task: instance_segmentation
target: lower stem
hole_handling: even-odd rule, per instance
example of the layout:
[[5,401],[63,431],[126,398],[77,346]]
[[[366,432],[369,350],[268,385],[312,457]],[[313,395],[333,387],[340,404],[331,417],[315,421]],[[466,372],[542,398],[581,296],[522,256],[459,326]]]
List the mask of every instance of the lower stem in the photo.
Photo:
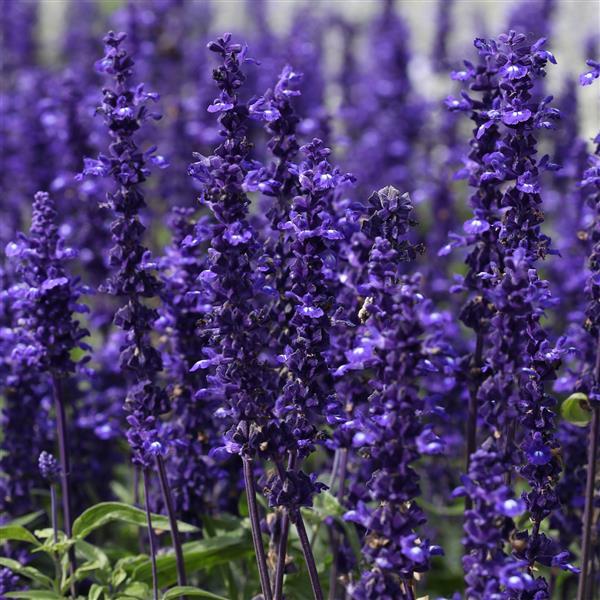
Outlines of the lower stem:
[[332,567],[330,571],[328,600],[335,600],[337,589],[337,564],[339,557],[338,537],[334,528],[335,527],[329,527],[329,534],[330,544],[332,548]]
[[323,595],[314,558],[303,520],[299,508],[295,512],[293,521],[294,521],[298,534],[301,545],[304,558],[309,573],[309,577],[315,600],[323,600]]
[[467,427],[467,444],[466,471],[468,471],[472,454],[476,451],[477,425],[478,406],[477,395],[479,384],[480,370],[482,366],[483,344],[483,334],[478,332],[476,338],[476,347],[471,362],[472,383],[469,401],[469,409]]
[[252,533],[260,579],[262,592],[265,600],[272,600],[271,586],[268,574],[267,562],[261,535],[260,522],[252,465],[252,458],[245,456],[242,457],[245,486],[246,490]]
[[[338,542],[338,535],[334,528],[331,528],[331,540],[333,557],[333,561],[330,573],[330,579],[329,600],[334,600],[336,595],[337,581],[337,572],[339,551]],[[339,452],[339,465],[338,469],[339,475],[339,483],[336,496],[338,501],[341,504],[345,495],[346,479],[349,452],[347,448],[342,448]]]
[[[479,374],[481,367],[483,348],[483,334],[478,331],[476,339],[476,345],[475,352],[472,359],[471,366],[473,377],[469,398],[468,409],[467,429],[466,436],[467,440],[466,457],[466,468],[465,472],[468,474],[470,465],[471,457],[476,451],[477,443],[477,428],[478,406],[478,400],[477,396],[479,384]],[[470,497],[466,495],[465,500],[465,508],[468,509],[472,508],[472,501]]]
[[172,542],[175,554],[176,560],[177,578],[179,586],[186,586],[186,581],[185,566],[181,543],[173,501],[163,458],[161,455],[156,455],[156,463],[158,468],[160,484],[163,497],[171,530]]
[[149,539],[151,566],[153,585],[153,596],[154,600],[158,600],[158,581],[156,561],[156,545],[151,515],[149,487],[149,475],[147,469],[143,469],[144,502]]
[[[72,535],[71,497],[70,482],[70,463],[68,433],[65,408],[61,382],[59,378],[52,376],[52,385],[56,417],[56,423],[59,453],[59,458],[61,470],[60,474],[62,495],[62,500],[64,528],[66,536],[70,539]],[[70,547],[68,552],[71,576],[73,576],[76,570],[76,561],[74,548]],[[74,596],[74,582],[71,587],[71,592]]]
[[274,581],[274,600],[282,600],[283,584],[287,547],[287,543],[289,532],[289,526],[290,524],[288,512],[283,508],[282,515],[280,537],[277,552],[277,557]]
[[56,489],[54,484],[50,484],[51,504],[51,517],[53,532],[53,537],[54,543],[58,543],[58,525],[57,506]]
[[582,533],[582,547],[581,570],[579,581],[577,596],[577,600],[585,600],[589,579],[591,551],[591,544],[594,508],[594,496],[596,465],[600,432],[600,407],[594,406],[592,414],[592,418],[589,435],[588,455],[587,468],[584,511]]
[[[281,527],[281,535],[277,549],[277,560],[275,564],[275,580],[273,596],[274,600],[282,600],[283,596],[283,577],[285,573],[285,559],[287,552],[287,546],[288,536],[290,532],[290,517],[288,511],[282,508]],[[291,471],[296,465],[296,453],[291,450],[288,460],[288,471]],[[283,485],[286,475],[281,462],[275,460],[275,464]]]
[[[137,508],[141,508],[139,491],[140,479],[140,469],[138,465],[133,465],[133,500],[134,504]],[[138,545],[140,554],[144,553],[145,546],[144,539],[144,533],[142,528],[138,528]]]
[[[56,488],[54,484],[50,484],[51,506],[51,521],[53,532],[53,540],[56,545],[58,542],[58,510],[56,492]],[[53,559],[57,581],[60,580],[61,574],[61,570],[58,556],[55,552],[53,555]]]

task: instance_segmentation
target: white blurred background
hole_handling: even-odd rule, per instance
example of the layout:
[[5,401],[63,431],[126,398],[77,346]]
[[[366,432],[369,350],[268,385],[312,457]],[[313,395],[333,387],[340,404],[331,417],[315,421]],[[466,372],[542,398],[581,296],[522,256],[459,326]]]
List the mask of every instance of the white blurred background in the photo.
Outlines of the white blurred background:
[[[596,37],[596,49],[600,44],[600,0],[553,0],[552,28],[548,47],[557,56],[558,64],[548,69],[547,91],[555,96],[559,95],[565,78],[569,74],[576,76],[585,69],[585,58],[600,58],[584,55],[592,35]],[[540,5],[540,0],[453,0],[451,4],[452,32],[447,53],[452,59],[452,66],[459,66],[463,58],[475,58],[472,42],[475,37],[494,37],[506,30],[511,14],[518,10],[526,10],[528,3]],[[426,97],[442,97],[453,89],[451,83],[442,77],[432,75],[429,61],[435,29],[439,2],[448,2],[448,0],[396,0],[396,8],[404,17],[410,26],[413,57],[410,67],[411,78]],[[352,22],[368,22],[374,14],[382,9],[383,0],[263,0],[272,29],[283,35],[288,31],[297,6],[304,5],[321,14],[335,13]],[[65,22],[63,18],[69,2],[97,2],[105,14],[112,13],[124,3],[120,0],[39,0],[41,10],[40,33],[45,61],[56,60],[58,44]],[[213,25],[214,33],[233,31],[243,36],[251,25],[250,13],[256,0],[183,0],[187,2],[202,2],[211,4],[214,17]],[[600,105],[598,93],[589,93],[589,89],[579,93],[582,131],[587,137],[593,137],[600,126]],[[340,59],[340,40],[333,30],[326,40],[327,68],[336,69]],[[143,5],[149,0],[135,0]]]

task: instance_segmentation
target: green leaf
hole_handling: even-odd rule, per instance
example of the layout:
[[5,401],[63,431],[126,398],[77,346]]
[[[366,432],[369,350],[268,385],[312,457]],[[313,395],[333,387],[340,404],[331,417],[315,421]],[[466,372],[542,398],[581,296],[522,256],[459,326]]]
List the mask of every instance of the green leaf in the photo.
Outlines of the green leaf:
[[246,523],[249,524],[249,519],[241,519],[238,517],[227,513],[223,513],[218,516],[202,515],[202,519],[205,530],[210,529],[210,531],[205,531],[209,537],[214,537],[217,531],[222,531],[229,532],[237,530],[244,527]]
[[44,514],[44,511],[36,511],[16,518],[12,520],[5,524],[5,526],[17,525],[24,526],[31,524]]
[[339,502],[335,496],[328,492],[323,492],[315,497],[315,501],[313,509],[303,509],[302,514],[308,522],[318,526],[322,523],[325,517],[334,517],[344,530],[357,561],[360,562],[361,554],[361,545],[354,525],[344,520],[343,516],[345,509]]
[[40,543],[33,534],[23,527],[24,526],[13,524],[0,526],[0,539],[2,542],[7,541],[22,541],[39,546]]
[[[34,533],[38,537],[42,539],[48,539],[53,538],[54,534],[54,529],[50,527],[48,528],[36,529]],[[63,533],[59,531],[58,534],[59,539],[62,540],[66,539],[66,536],[60,534]]]
[[89,561],[97,564],[99,569],[106,569],[110,568],[110,561],[104,552],[99,548],[83,540],[77,540],[75,543],[75,549]]
[[53,589],[53,581],[48,577],[33,567],[29,566],[25,566],[13,559],[3,558],[0,557],[0,566],[8,568],[16,574],[29,579],[41,585]]
[[590,421],[592,414],[587,395],[578,392],[571,395],[561,404],[561,414],[564,419],[573,424],[580,427],[586,427]]
[[[107,557],[102,550],[82,540],[75,541],[75,547],[79,555],[84,557],[86,561],[79,565],[73,576],[66,578],[61,589],[63,593],[67,592],[73,580],[80,581],[88,577],[90,573],[103,571],[107,577],[110,573],[110,563]],[[102,580],[100,573],[95,579]]]
[[131,556],[126,556],[118,560],[115,565],[115,570],[119,569],[123,569],[129,571],[133,571],[134,568],[140,565],[145,563],[147,560],[147,555],[135,555]]
[[64,600],[64,597],[59,595],[53,591],[39,590],[27,590],[23,591],[9,592],[5,594],[5,598],[27,599],[32,600]]
[[204,590],[190,586],[178,586],[169,590],[163,595],[162,600],[177,600],[183,597],[189,597],[204,598],[214,600],[228,600],[228,599],[205,590]]
[[151,597],[151,593],[149,588],[146,584],[139,582],[132,582],[126,586],[121,593],[128,597],[135,598],[142,600],[146,600]]
[[127,572],[120,568],[116,568],[113,572],[110,580],[112,585],[116,587],[120,586],[127,578]]
[[[146,526],[146,515],[144,511],[136,507],[120,502],[106,502],[95,505],[83,512],[73,523],[73,536],[77,538],[84,538],[96,529],[112,521],[119,521],[124,522],[142,527]],[[170,531],[170,526],[167,516],[152,514],[152,523],[154,529],[159,530]],[[198,530],[195,526],[178,521],[179,532],[194,532]]]
[[238,501],[238,513],[243,517],[249,517],[248,503],[246,494],[241,494]]
[[88,600],[100,600],[100,599],[104,593],[104,589],[99,585],[95,583],[90,587],[90,589],[88,595]]
[[323,511],[326,516],[341,516],[344,514],[345,510],[336,497],[326,490],[317,496],[315,504],[321,506]]
[[[215,566],[238,560],[252,553],[253,549],[249,532],[244,530],[243,534],[225,534],[217,538],[212,538],[184,544],[183,548],[185,567],[188,575],[201,570],[209,569]],[[175,555],[171,553],[157,557],[157,569],[160,588],[174,585],[177,580]],[[150,585],[152,581],[152,577],[150,560],[148,559],[134,570],[133,576],[135,580],[144,582]]]

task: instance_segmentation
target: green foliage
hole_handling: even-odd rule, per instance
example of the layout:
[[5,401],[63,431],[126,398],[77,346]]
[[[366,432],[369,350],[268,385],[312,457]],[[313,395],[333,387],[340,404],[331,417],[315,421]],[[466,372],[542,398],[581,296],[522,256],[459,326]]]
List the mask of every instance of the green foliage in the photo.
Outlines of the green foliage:
[[25,542],[36,545],[40,545],[35,536],[22,526],[8,524],[10,525],[0,526],[0,540],[8,542],[9,541],[18,541]]
[[[245,529],[241,531],[199,541],[189,542],[183,545],[184,560],[187,574],[210,569],[217,566],[232,562],[253,554],[253,547],[249,530]],[[157,566],[158,578],[160,587],[173,585],[177,580],[175,556],[171,553],[157,557]],[[151,584],[152,578],[150,559],[148,559],[133,570],[133,576],[135,580]]]
[[177,600],[182,597],[192,597],[209,599],[214,600],[229,600],[226,598],[201,589],[189,586],[178,586],[171,589],[163,595],[162,600]]
[[[56,533],[50,528],[42,528],[31,531],[20,523],[12,522],[0,528],[0,536],[3,540],[29,545],[32,559],[26,567],[11,559],[0,559],[0,565],[11,569],[35,589],[11,593],[8,598],[70,599],[73,586],[77,589],[84,580],[90,585],[86,600],[146,600],[152,597],[152,570],[149,555],[127,550],[126,538],[120,536],[118,545],[102,545],[103,536],[97,536],[99,528],[116,526],[120,532],[127,533],[130,526],[146,528],[145,511],[122,502],[109,502],[96,505],[84,511],[73,523],[73,538],[68,539],[62,531]],[[176,560],[173,552],[163,547],[157,558],[158,585],[162,592],[161,600],[170,600],[183,597],[219,600],[245,600],[257,593],[259,586],[251,534],[244,504],[240,502],[242,517],[225,514],[203,517],[202,540],[197,527],[184,523],[179,524],[182,534],[194,534],[193,540],[183,544],[184,561],[190,585],[186,587],[171,587],[177,584]],[[313,508],[302,510],[312,542],[320,577],[326,589],[332,559],[327,528],[324,524],[328,518],[333,518],[344,530],[360,563],[360,545],[354,526],[343,520],[344,508],[332,494],[325,492],[317,497]],[[311,600],[312,596],[296,531],[292,528],[289,541],[289,553],[296,570],[286,576],[285,589],[289,597]],[[166,516],[154,514],[151,519],[157,532],[171,530]],[[74,573],[70,572],[68,555],[71,548],[75,552],[77,567]],[[21,520],[25,523],[33,523],[40,515],[35,513]],[[88,540],[93,533],[100,546]]]
[[[142,527],[146,527],[146,515],[144,511],[136,507],[119,502],[105,502],[96,505],[88,509],[73,522],[73,536],[79,538],[85,538],[94,530],[112,521],[119,521],[128,523]],[[152,522],[154,530],[170,531],[170,527],[167,516],[152,514]],[[180,532],[185,533],[194,532],[198,531],[197,527],[181,522],[177,522]]]
[[578,392],[570,395],[561,405],[561,414],[564,419],[573,424],[580,427],[585,427],[589,424],[592,414],[587,395]]

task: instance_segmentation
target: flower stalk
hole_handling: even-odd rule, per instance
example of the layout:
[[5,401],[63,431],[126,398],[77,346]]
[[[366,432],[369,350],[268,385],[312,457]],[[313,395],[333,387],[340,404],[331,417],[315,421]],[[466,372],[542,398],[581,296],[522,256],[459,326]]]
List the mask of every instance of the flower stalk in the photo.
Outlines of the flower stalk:
[[144,492],[144,502],[147,528],[149,537],[150,555],[151,566],[153,586],[153,600],[158,600],[159,596],[158,581],[156,558],[157,548],[155,535],[152,522],[150,503],[150,489],[149,482],[150,478],[148,469],[144,468],[142,471],[142,475]]
[[186,580],[185,566],[180,536],[175,512],[173,502],[171,490],[169,484],[163,456],[157,453],[156,458],[156,464],[158,469],[160,485],[170,525],[172,541],[176,559],[177,578],[179,586],[186,586]]
[[252,463],[253,463],[252,457],[242,456],[243,465],[244,479],[254,546],[261,585],[262,590],[265,600],[272,600],[271,584],[269,578],[265,552],[261,534],[260,521]]

